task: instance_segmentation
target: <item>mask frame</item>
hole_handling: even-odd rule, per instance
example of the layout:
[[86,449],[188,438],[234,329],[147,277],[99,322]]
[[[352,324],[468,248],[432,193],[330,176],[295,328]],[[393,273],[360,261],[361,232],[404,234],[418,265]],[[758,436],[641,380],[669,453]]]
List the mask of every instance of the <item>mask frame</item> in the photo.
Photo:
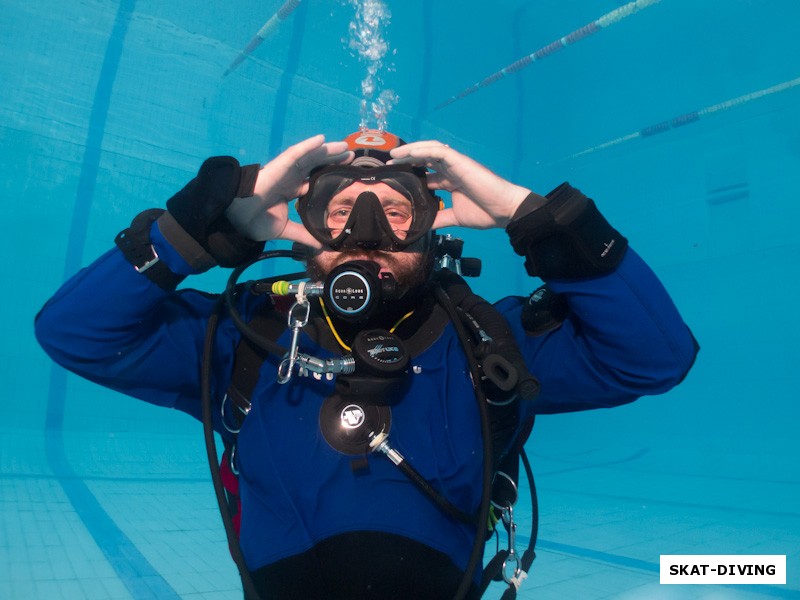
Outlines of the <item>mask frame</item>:
[[[326,247],[336,251],[349,246],[361,246],[364,238],[354,235],[354,228],[365,223],[375,224],[369,234],[375,238],[372,243],[378,250],[401,251],[429,233],[441,204],[440,199],[427,188],[425,173],[421,168],[404,165],[391,165],[379,167],[355,167],[347,165],[330,165],[312,172],[307,193],[297,200],[297,211],[304,225],[311,235]],[[331,198],[356,182],[371,184],[383,183],[405,196],[411,202],[413,211],[412,221],[405,237],[397,236],[382,210],[376,210],[375,193],[361,192],[346,223],[338,235],[333,236],[327,224],[327,207]],[[366,201],[371,196],[373,201]]]

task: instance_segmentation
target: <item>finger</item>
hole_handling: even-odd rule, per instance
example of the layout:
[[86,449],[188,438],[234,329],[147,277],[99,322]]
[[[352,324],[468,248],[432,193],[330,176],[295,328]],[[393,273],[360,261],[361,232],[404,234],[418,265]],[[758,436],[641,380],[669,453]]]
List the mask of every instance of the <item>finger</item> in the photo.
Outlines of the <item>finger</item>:
[[287,170],[293,167],[301,171],[305,168],[302,162],[306,156],[320,150],[325,144],[325,139],[323,134],[318,134],[295,144],[289,147],[280,154],[275,160],[280,161]]
[[351,162],[354,157],[354,153],[345,149],[343,152],[328,153],[318,152],[313,153],[304,158],[297,161],[297,165],[301,170],[310,172],[316,167],[326,165],[347,163]]
[[312,236],[302,224],[289,220],[284,229],[277,237],[281,239],[284,239],[300,243],[315,249],[321,249],[322,247],[319,241]]
[[435,147],[445,146],[447,145],[438,140],[423,140],[405,144],[394,149],[390,152],[394,155],[395,151],[411,151],[422,148]]
[[282,154],[294,160],[302,157],[320,147],[324,145],[325,139],[324,134],[318,134],[316,135],[301,141],[287,148]]
[[311,149],[303,156],[298,158],[308,162],[316,162],[328,160],[347,153],[348,150],[346,142],[337,141],[325,143]]
[[435,190],[440,190],[453,191],[455,188],[450,179],[446,174],[437,172],[431,172],[426,175],[426,182],[428,189]]
[[347,143],[343,141],[336,141],[334,142],[329,142],[324,145],[327,151],[327,155],[332,159],[340,155],[345,155],[350,153]]
[[348,150],[345,142],[334,142],[332,143],[324,144],[320,147],[316,148],[304,156],[295,160],[294,165],[301,173],[305,177],[316,167],[332,164],[339,164],[351,162],[354,157],[354,153]]
[[355,157],[355,152],[349,150],[331,156],[325,161],[329,164],[346,164],[351,162]]
[[441,171],[447,169],[458,154],[447,146],[441,144],[437,146],[431,145],[421,146],[400,152],[398,152],[406,146],[391,150],[392,159],[386,164],[410,164],[416,166],[423,166],[436,171]]
[[435,218],[432,228],[437,229],[455,226],[459,225],[454,212],[451,208],[447,208],[438,212]]
[[434,140],[427,141],[415,142],[401,146],[390,151],[393,160],[389,162],[408,162],[412,160],[443,160],[447,155],[456,152],[447,145],[441,142]]

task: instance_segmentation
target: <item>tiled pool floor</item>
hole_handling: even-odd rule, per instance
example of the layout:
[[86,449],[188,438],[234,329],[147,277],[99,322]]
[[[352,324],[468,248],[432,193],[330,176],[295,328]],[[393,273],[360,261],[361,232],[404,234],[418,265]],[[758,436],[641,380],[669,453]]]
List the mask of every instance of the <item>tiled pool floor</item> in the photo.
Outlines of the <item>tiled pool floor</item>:
[[[518,597],[525,600],[573,599],[713,599],[800,598],[800,484],[761,469],[756,478],[730,468],[731,459],[705,455],[706,467],[720,458],[720,468],[710,470],[699,464],[680,470],[680,455],[639,448],[539,448],[534,444],[529,450],[537,477],[541,515],[536,562]],[[61,447],[57,436],[46,437],[41,431],[2,431],[0,452],[0,598],[11,600],[48,599],[240,599],[242,595],[235,567],[230,559],[205,464],[201,435],[182,434],[155,437],[131,433],[66,435]],[[730,585],[660,586],[659,554],[738,554],[787,554],[787,586]],[[517,507],[520,545],[528,540],[530,510],[526,492]],[[500,598],[503,589],[494,584],[485,598]]]

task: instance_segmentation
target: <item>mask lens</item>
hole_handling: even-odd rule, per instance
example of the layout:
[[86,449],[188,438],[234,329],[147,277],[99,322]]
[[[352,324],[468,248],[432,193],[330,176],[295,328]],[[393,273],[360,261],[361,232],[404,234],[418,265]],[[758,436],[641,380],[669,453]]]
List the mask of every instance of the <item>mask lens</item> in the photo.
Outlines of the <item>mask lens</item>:
[[[381,248],[405,247],[425,235],[431,228],[438,206],[438,201],[428,190],[420,176],[407,167],[378,167],[374,168],[342,167],[323,168],[313,176],[309,184],[309,192],[298,201],[298,212],[304,224],[311,234],[321,242],[335,249],[341,246],[353,232],[354,228],[365,222],[364,210],[373,214],[381,212],[375,216],[386,236]],[[377,197],[377,203],[358,199],[363,192],[370,192]]]
[[[414,216],[414,207],[411,200],[395,192],[391,194],[382,194],[379,199],[383,214],[391,230],[398,239],[402,240],[406,239],[413,224]],[[329,201],[326,211],[326,226],[332,239],[337,238],[346,228],[357,199],[353,197],[354,193],[348,194],[348,189],[344,189]]]

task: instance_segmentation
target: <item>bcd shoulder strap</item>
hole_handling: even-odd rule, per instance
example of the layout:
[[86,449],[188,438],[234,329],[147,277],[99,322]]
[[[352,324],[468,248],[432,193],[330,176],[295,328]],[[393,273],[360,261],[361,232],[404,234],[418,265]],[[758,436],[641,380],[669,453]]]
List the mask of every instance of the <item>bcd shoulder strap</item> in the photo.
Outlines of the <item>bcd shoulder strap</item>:
[[[239,427],[250,410],[252,394],[258,382],[261,368],[268,355],[267,351],[254,343],[243,335],[236,348],[235,352],[232,377],[227,392],[228,397],[235,406],[234,414]],[[256,313],[249,323],[250,327],[266,338],[276,341],[287,328],[286,316],[282,311],[282,306],[276,302],[266,302]]]

